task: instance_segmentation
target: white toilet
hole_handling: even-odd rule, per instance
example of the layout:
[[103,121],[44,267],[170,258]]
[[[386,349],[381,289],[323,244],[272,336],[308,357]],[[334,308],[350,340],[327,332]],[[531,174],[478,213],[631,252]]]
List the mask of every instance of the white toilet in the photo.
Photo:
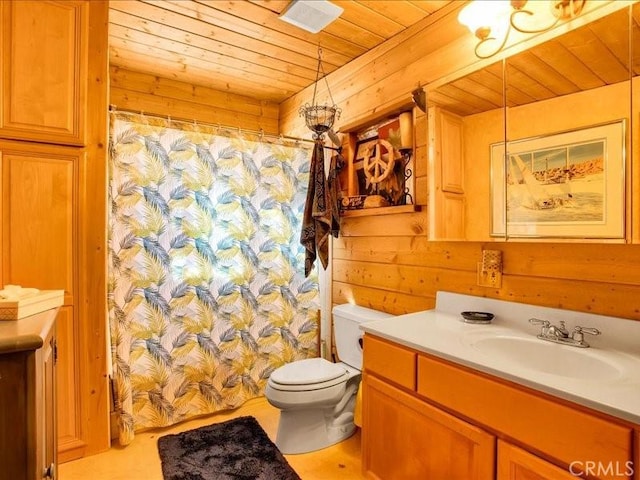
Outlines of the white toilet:
[[268,402],[281,410],[276,443],[281,452],[287,454],[304,453],[324,448],[344,440],[353,434],[356,428],[353,422],[355,401],[361,377],[362,361],[362,333],[359,327],[359,323],[390,317],[391,315],[371,309],[348,304],[333,307],[334,334],[339,363],[333,363],[321,358],[304,359],[287,364],[277,369],[270,375],[265,392]]

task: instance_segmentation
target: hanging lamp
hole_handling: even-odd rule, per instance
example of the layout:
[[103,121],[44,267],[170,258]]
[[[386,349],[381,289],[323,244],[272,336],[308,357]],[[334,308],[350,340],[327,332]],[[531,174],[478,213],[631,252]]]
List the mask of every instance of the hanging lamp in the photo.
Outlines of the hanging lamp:
[[[322,49],[318,46],[318,64],[312,100],[311,104],[305,103],[299,110],[300,115],[304,117],[307,126],[314,134],[314,139],[318,139],[323,138],[324,133],[328,131],[331,137],[334,121],[339,118],[341,111],[336,105],[333,99],[322,63]],[[325,79],[328,94],[332,105],[322,104],[317,103],[316,96],[318,83],[321,78]],[[322,71],[322,77],[319,76]]]

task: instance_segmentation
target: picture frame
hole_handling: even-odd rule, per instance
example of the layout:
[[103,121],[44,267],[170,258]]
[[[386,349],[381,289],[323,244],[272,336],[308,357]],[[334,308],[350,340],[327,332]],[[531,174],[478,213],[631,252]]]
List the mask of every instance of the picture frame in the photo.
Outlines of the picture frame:
[[507,152],[504,141],[491,145],[491,236],[502,237],[585,239],[625,239],[625,202],[626,120],[622,119],[603,124],[507,142]]

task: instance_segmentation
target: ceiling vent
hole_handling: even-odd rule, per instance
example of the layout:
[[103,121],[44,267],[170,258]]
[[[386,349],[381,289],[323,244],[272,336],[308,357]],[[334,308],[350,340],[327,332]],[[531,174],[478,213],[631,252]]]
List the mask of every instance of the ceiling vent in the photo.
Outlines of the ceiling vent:
[[293,0],[286,10],[281,14],[279,18],[287,22],[312,33],[317,33],[330,23],[340,16],[343,11],[342,8],[326,0]]

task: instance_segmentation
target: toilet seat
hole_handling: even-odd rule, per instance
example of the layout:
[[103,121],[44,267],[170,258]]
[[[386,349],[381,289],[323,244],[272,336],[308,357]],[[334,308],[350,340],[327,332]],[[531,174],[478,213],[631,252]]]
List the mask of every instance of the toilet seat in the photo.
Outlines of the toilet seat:
[[275,370],[271,375],[268,382],[273,389],[284,391],[300,391],[317,390],[331,387],[342,383],[346,381],[349,375],[347,370],[343,365],[330,362],[322,358],[312,358],[297,361],[287,364]]

